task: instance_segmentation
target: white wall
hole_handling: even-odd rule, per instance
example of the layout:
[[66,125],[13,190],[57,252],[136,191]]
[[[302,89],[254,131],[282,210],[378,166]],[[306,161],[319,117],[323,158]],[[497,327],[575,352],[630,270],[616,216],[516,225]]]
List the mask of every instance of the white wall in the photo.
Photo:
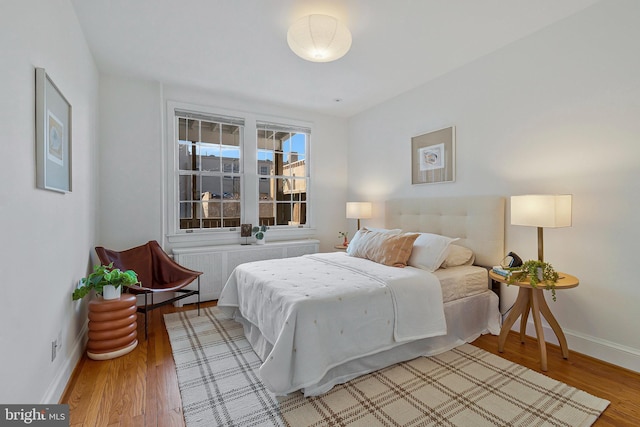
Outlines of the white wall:
[[[636,327],[640,322],[640,290],[634,272],[640,238],[640,194],[637,187],[640,182],[640,54],[640,28],[637,24],[640,2],[633,0],[602,1],[578,14],[465,66],[434,81],[352,118],[349,125],[349,197],[377,201],[374,223],[383,224],[383,201],[397,196],[419,197],[480,194],[514,195],[532,193],[573,193],[573,227],[545,230],[545,258],[559,270],[578,276],[581,282],[579,288],[558,292],[558,302],[548,302],[567,336],[571,349],[640,371],[640,337]],[[418,134],[455,124],[457,132],[457,175],[455,183],[412,186],[410,172],[410,138]],[[507,247],[527,259],[536,258],[536,229],[507,225]],[[512,302],[515,290],[510,287],[507,291]],[[547,341],[553,341],[547,329]]]
[[99,94],[100,104],[100,172],[99,227],[98,238],[99,244],[111,249],[124,249],[143,244],[150,240],[162,241],[162,155],[161,94],[159,84],[152,82],[100,74]]
[[165,243],[165,249],[171,247],[165,240],[163,193],[164,148],[166,128],[164,116],[167,101],[186,103],[214,108],[262,114],[303,121],[312,123],[311,148],[311,168],[314,178],[311,189],[316,236],[321,242],[320,251],[329,251],[339,242],[338,231],[345,227],[347,123],[345,119],[257,103],[207,92],[197,89],[138,80],[112,75],[100,75],[100,122],[101,184],[99,242],[109,248],[123,249],[154,239]]
[[[86,306],[84,302],[72,302],[71,293],[78,280],[86,275],[89,264],[89,253],[95,241],[95,195],[97,187],[94,173],[97,135],[97,87],[98,73],[84,39],[74,11],[67,0],[23,1],[3,1],[0,16],[0,50],[2,54],[0,73],[0,86],[3,100],[0,104],[0,158],[4,161],[0,170],[0,222],[3,227],[0,248],[0,302],[0,403],[57,403],[82,351],[86,320]],[[72,160],[73,192],[68,194],[57,193],[36,188],[35,155],[35,67],[43,67],[72,106]],[[61,333],[62,345],[55,360],[51,362],[51,343]]]

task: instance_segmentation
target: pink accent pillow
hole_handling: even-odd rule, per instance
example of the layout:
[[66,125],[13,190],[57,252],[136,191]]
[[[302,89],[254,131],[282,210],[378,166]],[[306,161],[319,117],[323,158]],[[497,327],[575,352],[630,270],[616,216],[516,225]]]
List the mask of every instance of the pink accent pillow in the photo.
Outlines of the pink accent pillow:
[[414,241],[418,238],[418,234],[413,233],[409,234],[392,234],[373,231],[363,229],[358,232],[360,235],[355,246],[349,245],[352,249],[349,255],[366,259],[389,266],[402,267],[406,266],[412,251]]

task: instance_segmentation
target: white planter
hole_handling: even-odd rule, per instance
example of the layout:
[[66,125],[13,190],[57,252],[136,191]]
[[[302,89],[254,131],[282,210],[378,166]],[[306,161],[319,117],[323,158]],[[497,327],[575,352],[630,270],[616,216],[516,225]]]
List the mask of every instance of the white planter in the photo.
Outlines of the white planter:
[[262,239],[258,239],[256,240],[256,244],[260,245],[264,245],[265,244],[265,240],[264,238]]
[[119,299],[121,295],[122,286],[116,287],[112,285],[107,285],[103,286],[103,299],[106,300],[110,300]]

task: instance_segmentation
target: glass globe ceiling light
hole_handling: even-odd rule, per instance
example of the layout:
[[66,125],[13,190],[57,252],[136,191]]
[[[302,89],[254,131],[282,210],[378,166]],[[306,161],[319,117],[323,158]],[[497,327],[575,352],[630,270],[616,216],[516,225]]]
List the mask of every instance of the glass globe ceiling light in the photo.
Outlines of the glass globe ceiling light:
[[292,51],[300,57],[306,60],[314,62],[328,62],[336,60],[345,55],[349,50],[351,46],[352,40],[351,34],[347,27],[334,17],[325,15],[313,14],[304,17],[295,22],[289,29],[287,33],[287,42]]

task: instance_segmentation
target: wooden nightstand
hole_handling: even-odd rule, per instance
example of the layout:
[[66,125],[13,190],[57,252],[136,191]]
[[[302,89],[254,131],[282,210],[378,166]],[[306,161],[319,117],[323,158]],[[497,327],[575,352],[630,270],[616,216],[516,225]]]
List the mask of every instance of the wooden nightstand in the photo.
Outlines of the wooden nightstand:
[[[547,371],[547,358],[546,345],[540,315],[541,313],[549,324],[554,332],[560,344],[563,357],[567,359],[569,354],[567,342],[563,332],[547,304],[544,297],[543,292],[545,289],[545,285],[534,288],[527,282],[515,282],[510,285],[518,286],[519,290],[517,298],[511,311],[503,323],[499,337],[498,348],[498,352],[503,352],[505,342],[509,331],[519,316],[521,317],[520,330],[520,338],[523,343],[524,339],[529,312],[530,309],[534,320],[535,328],[541,356],[541,371]],[[567,289],[579,286],[579,280],[575,277],[564,273],[558,272],[560,278],[554,287],[557,290]],[[490,271],[489,275],[492,280],[503,283],[507,283],[507,278]]]
[[347,246],[345,245],[339,244],[334,246],[335,249],[345,251],[347,248]]

